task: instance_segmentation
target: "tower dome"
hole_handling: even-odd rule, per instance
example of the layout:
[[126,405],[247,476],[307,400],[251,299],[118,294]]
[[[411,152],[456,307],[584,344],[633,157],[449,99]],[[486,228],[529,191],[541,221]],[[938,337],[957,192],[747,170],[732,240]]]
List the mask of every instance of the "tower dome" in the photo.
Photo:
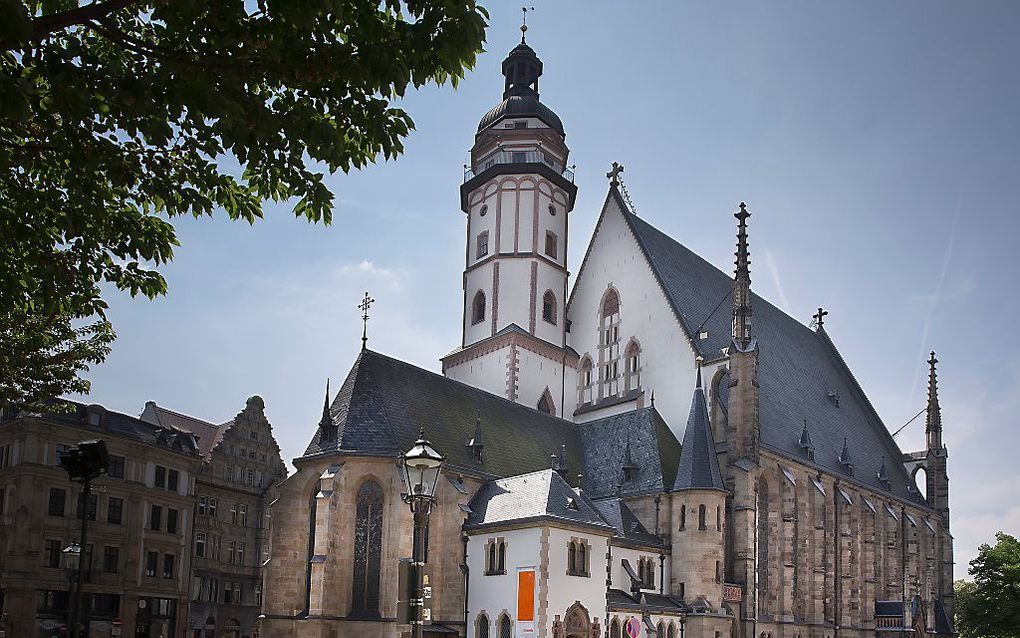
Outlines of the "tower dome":
[[561,135],[565,135],[561,119],[550,108],[539,101],[538,82],[543,70],[543,66],[535,51],[523,41],[512,50],[502,64],[502,72],[505,78],[505,89],[502,102],[486,113],[480,121],[477,129],[479,133],[507,117],[533,117],[540,120]]

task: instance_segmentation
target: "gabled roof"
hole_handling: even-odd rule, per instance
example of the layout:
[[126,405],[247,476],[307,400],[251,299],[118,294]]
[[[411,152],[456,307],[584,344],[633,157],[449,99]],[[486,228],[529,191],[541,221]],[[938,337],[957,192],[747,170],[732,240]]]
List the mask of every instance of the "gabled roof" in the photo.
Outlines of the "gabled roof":
[[557,522],[601,528],[608,535],[614,531],[604,519],[588,497],[574,491],[558,473],[550,469],[493,480],[482,486],[468,504],[472,512],[463,526],[467,529],[535,521]]
[[225,430],[231,425],[232,421],[218,425],[159,406],[153,401],[148,401],[139,419],[167,428],[193,433],[197,439],[199,449],[203,457],[208,458],[212,450],[221,439]]
[[[574,464],[569,477],[585,471],[580,465],[581,447],[577,426],[573,423],[454,380],[370,350],[363,350],[329,408],[334,434],[325,436],[318,426],[303,456],[340,453],[397,457],[411,447],[421,426],[433,445],[445,458],[448,465],[484,476],[508,476],[549,468],[551,454],[558,454],[565,445],[568,464]],[[474,437],[476,421],[480,418],[485,444],[483,463],[476,463],[467,444]]]
[[694,490],[701,489],[726,490],[721,474],[713,435],[708,415],[705,393],[701,384],[701,374],[699,369],[697,386],[695,390],[685,431],[675,482],[673,486],[673,490]]
[[[673,483],[680,454],[680,443],[654,407],[648,407],[578,424],[585,463],[584,489],[593,499],[666,491]],[[637,470],[632,480],[624,480],[623,463],[628,445]]]
[[[759,346],[759,369],[761,441],[764,448],[802,460],[804,454],[798,444],[804,419],[808,421],[815,450],[815,464],[834,474],[846,474],[838,459],[846,436],[855,456],[855,479],[881,492],[886,489],[876,476],[883,456],[899,460],[903,455],[832,342],[823,330],[814,331],[752,292],[753,315],[752,332]],[[630,211],[617,189],[611,187],[607,200],[619,207],[694,349],[708,361],[720,359],[731,342],[730,306],[727,302],[732,290],[733,278]],[[896,462],[889,471],[891,491],[898,496],[918,503],[917,491],[907,491],[912,482],[902,463]],[[701,330],[708,331],[706,340],[699,337]]]
[[618,538],[628,545],[638,545],[646,547],[669,548],[664,544],[663,539],[648,531],[622,499],[617,498],[594,500],[593,502],[603,519],[613,527]]

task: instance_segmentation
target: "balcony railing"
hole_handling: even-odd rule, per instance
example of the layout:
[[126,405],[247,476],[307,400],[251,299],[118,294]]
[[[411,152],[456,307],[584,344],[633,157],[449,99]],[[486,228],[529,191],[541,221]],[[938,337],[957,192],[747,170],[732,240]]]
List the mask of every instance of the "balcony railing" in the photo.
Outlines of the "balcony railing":
[[[501,150],[484,158],[478,163],[477,172],[480,173],[498,164],[517,164],[532,163],[545,164],[572,183],[574,179],[574,173],[571,167],[565,167],[552,155],[544,151],[535,150],[505,151]],[[470,166],[465,166],[464,175],[464,183],[475,177],[476,173]]]

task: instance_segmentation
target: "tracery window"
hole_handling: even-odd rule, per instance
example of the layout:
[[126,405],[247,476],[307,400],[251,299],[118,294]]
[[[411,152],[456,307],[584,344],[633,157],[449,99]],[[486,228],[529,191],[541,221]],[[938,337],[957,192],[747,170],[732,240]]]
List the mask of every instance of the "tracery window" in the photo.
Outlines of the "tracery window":
[[557,323],[557,304],[555,295],[551,290],[547,290],[543,296],[542,314],[543,320],[554,325]]
[[486,299],[483,291],[479,290],[474,297],[472,304],[472,325],[477,324],[485,320],[486,308]]
[[486,548],[486,558],[485,575],[492,575],[505,574],[505,563],[506,549],[505,540],[498,538],[488,540]]
[[579,404],[591,403],[593,399],[592,385],[593,379],[593,363],[591,358],[586,354],[582,359],[579,366]]
[[374,481],[368,480],[360,487],[357,494],[354,542],[354,564],[352,606],[352,612],[374,615],[379,615],[381,545],[383,518],[383,491],[380,485]]
[[628,344],[625,353],[625,390],[629,391],[640,387],[640,346],[635,339],[631,339]]
[[614,396],[620,391],[619,363],[621,358],[619,333],[620,329],[620,299],[616,290],[611,288],[603,296],[600,315],[599,363],[600,385],[599,398]]
[[[760,593],[768,592],[769,531],[769,519],[770,515],[769,508],[769,496],[767,484],[762,481],[758,484],[757,497],[757,557],[756,561],[757,573],[757,588]],[[765,596],[759,596],[760,603],[760,613],[765,613]]]

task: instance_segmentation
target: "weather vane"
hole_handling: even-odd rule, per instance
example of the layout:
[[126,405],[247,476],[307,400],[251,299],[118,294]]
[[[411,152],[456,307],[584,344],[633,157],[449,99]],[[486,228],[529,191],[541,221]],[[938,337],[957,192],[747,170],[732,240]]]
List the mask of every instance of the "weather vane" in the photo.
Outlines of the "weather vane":
[[362,310],[363,330],[362,343],[363,341],[362,350],[367,349],[367,324],[369,317],[368,313],[371,305],[375,300],[369,296],[368,292],[366,291],[363,299],[357,307],[358,309]]
[[527,11],[534,11],[536,7],[522,7],[523,16],[523,20],[520,29],[522,33],[522,43],[525,43],[525,38],[526,32],[528,28],[526,23],[527,15]]

